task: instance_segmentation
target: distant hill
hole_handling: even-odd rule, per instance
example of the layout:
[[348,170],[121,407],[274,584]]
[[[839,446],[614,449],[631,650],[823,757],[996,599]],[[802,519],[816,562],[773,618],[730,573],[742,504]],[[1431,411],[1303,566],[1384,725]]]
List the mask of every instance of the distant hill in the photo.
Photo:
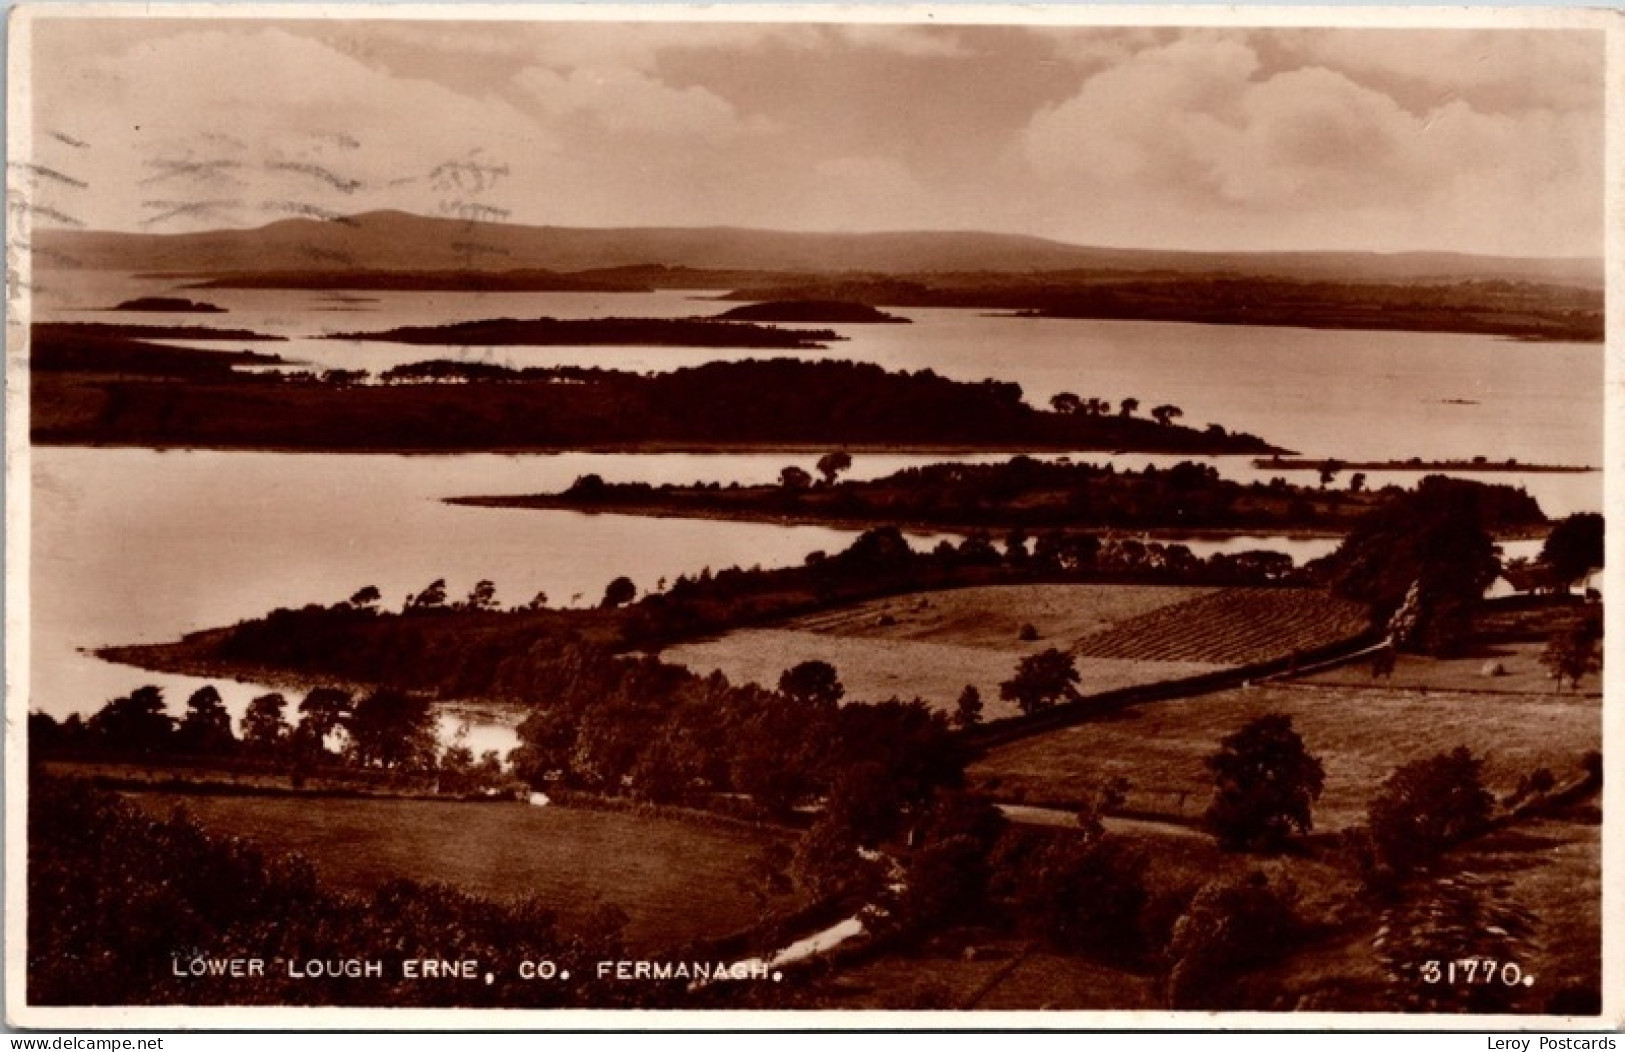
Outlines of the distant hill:
[[544,269],[564,273],[622,268],[649,268],[815,275],[851,273],[892,276],[954,273],[1027,274],[1037,272],[1253,277],[1362,283],[1491,280],[1540,282],[1601,289],[1604,281],[1600,259],[1521,259],[1438,253],[1205,253],[1087,247],[1029,236],[975,232],[809,233],[733,228],[579,228],[480,223],[380,210],[337,220],[288,219],[257,228],[170,235],[42,229],[34,232],[39,265],[206,276],[276,272],[413,271],[455,270],[485,272]]

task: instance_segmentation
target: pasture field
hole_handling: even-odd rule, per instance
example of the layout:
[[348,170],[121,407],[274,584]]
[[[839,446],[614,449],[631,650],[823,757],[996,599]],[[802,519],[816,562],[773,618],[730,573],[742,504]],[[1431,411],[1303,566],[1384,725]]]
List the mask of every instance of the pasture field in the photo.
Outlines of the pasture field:
[[[915,948],[893,950],[850,966],[812,987],[808,996],[818,1007],[1022,1010],[1153,1010],[1167,1008],[1155,966],[1128,968],[1057,951],[1012,932],[980,928],[973,924],[945,929]],[[1138,855],[1146,884],[1163,901],[1186,901],[1209,880],[1238,881],[1253,871],[1265,873],[1272,886],[1295,888],[1297,914],[1317,922],[1340,924],[1358,893],[1358,882],[1333,852],[1317,850],[1301,855],[1260,856],[1222,851],[1210,837],[1165,824],[1136,823],[1132,831],[1107,833]]]
[[[849,701],[879,702],[894,697],[907,701],[917,697],[935,709],[951,713],[965,685],[975,685],[983,700],[986,719],[1017,715],[1018,707],[999,698],[999,684],[1012,676],[1020,659],[1045,648],[1045,643],[1013,644],[1008,651],[979,646],[859,638],[785,629],[747,629],[714,641],[686,644],[663,651],[662,659],[685,665],[702,674],[718,668],[733,682],[755,682],[772,687],[785,669],[811,659],[827,661],[837,669]],[[1086,658],[1076,663],[1081,676],[1079,690],[1086,694],[1202,674],[1223,666],[1193,662],[1144,662]]]
[[[1507,991],[1509,1011],[1540,1014],[1591,1014],[1598,1010],[1594,1000],[1602,988],[1601,822],[1572,814],[1524,821],[1465,844],[1445,857],[1440,868],[1445,879],[1473,881],[1499,902],[1525,912],[1534,921],[1531,934],[1497,959],[1514,963],[1532,983]],[[1251,1007],[1279,1010],[1305,1009],[1358,1012],[1394,1010],[1398,994],[1377,946],[1386,918],[1377,911],[1335,939],[1309,946],[1240,979],[1241,998]],[[1407,898],[1426,901],[1430,889],[1425,879],[1407,890]],[[1441,953],[1419,938],[1413,949],[1425,960]]]
[[974,937],[959,933],[961,937],[935,940],[934,945],[918,950],[885,954],[844,969],[800,997],[806,1005],[791,1002],[789,1006],[846,1009],[937,1010],[1153,1010],[1160,1008],[1155,979],[1086,959],[1037,948],[1016,936],[987,934]]
[[1061,584],[1034,584],[973,587],[878,599],[797,619],[790,627],[806,631],[859,638],[948,643],[1010,651],[1024,623],[1037,628],[1039,641],[1021,647],[1062,646],[1062,641],[1077,640],[1155,610],[1214,592],[1211,588],[1174,586]]
[[[979,587],[890,597],[804,617],[777,627],[739,630],[718,638],[667,647],[661,657],[704,673],[718,668],[733,681],[774,685],[784,670],[804,660],[823,660],[836,667],[850,700],[921,699],[941,711],[951,711],[965,685],[974,685],[981,694],[986,719],[1016,715],[1016,705],[999,699],[999,684],[1010,677],[1021,658],[1051,647],[1073,652],[1080,674],[1079,691],[1084,695],[1193,676],[1347,638],[1365,628],[1364,614],[1320,592],[1295,589],[1221,589],[1169,586],[1064,584]],[[1037,639],[1023,641],[1018,636],[1027,623],[1035,627]]]
[[[445,883],[498,901],[536,895],[566,922],[582,922],[601,906],[614,906],[628,914],[625,938],[632,949],[654,950],[732,933],[759,921],[762,910],[748,890],[762,885],[763,852],[776,837],[771,831],[715,826],[615,812],[497,803],[209,795],[133,792],[126,798],[158,816],[182,806],[207,830],[251,839],[268,852],[296,852],[308,857],[331,887],[366,890],[400,877]],[[794,909],[800,900],[789,894],[770,903],[776,909]]]
[[[1500,642],[1476,648],[1469,659],[1442,661],[1406,654],[1398,655],[1391,675],[1382,681],[1383,686],[1399,690],[1425,691],[1456,691],[1468,693],[1569,696],[1575,693],[1596,698],[1601,696],[1601,680],[1595,673],[1583,678],[1578,691],[1574,691],[1565,683],[1560,687],[1539,661],[1546,644],[1533,642]],[[1355,662],[1305,676],[1299,681],[1308,684],[1358,687],[1373,685],[1369,663]]]
[[[1144,831],[1119,835],[1143,859],[1145,882],[1167,901],[1185,901],[1207,881],[1239,881],[1256,871],[1291,898],[1293,912],[1304,925],[1328,933],[1288,950],[1280,958],[1237,971],[1226,1003],[1246,1010],[1374,1012],[1402,1008],[1376,943],[1388,918],[1381,905],[1363,898],[1355,867],[1330,837],[1316,837],[1307,852],[1265,856],[1222,851],[1209,837],[1193,838],[1148,825]],[[1128,969],[1054,951],[1013,933],[969,925],[945,929],[914,948],[893,950],[840,969],[799,992],[788,1007],[947,1010],[1155,1010],[1167,1008],[1157,969]],[[1564,1014],[1562,997],[1601,989],[1601,828],[1594,810],[1582,804],[1565,815],[1526,820],[1474,840],[1445,856],[1440,873],[1499,884],[1498,898],[1535,918],[1533,934],[1516,948],[1516,962],[1535,982],[1513,992],[1512,1009],[1519,1012]],[[1426,896],[1425,879],[1407,897]]]
[[1525,973],[1536,976],[1534,1006],[1542,1006],[1555,993],[1566,987],[1596,990],[1602,989],[1602,828],[1599,812],[1591,816],[1576,814],[1527,822],[1496,832],[1470,844],[1452,857],[1462,872],[1505,881],[1505,896],[1534,916],[1535,930],[1517,962]]
[[1287,714],[1309,750],[1325,764],[1325,789],[1313,812],[1317,830],[1334,830],[1361,822],[1372,791],[1399,765],[1464,745],[1485,760],[1485,783],[1500,796],[1513,790],[1520,777],[1547,766],[1561,783],[1577,775],[1585,752],[1601,749],[1601,710],[1598,698],[1566,693],[1483,693],[1426,688],[1427,680],[1457,682],[1476,675],[1481,658],[1435,661],[1431,670],[1412,669],[1413,687],[1364,684],[1296,682],[1267,684],[1136,706],[993,749],[970,767],[971,780],[1003,801],[1067,805],[1084,798],[1105,779],[1119,777],[1129,781],[1127,808],[1191,821],[1200,817],[1209,802],[1213,779],[1203,763],[1224,737],[1260,715]]

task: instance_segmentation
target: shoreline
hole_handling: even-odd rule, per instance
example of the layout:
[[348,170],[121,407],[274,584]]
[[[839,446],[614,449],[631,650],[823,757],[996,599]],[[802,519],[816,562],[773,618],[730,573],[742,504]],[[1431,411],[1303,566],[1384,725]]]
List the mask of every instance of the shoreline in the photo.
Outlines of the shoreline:
[[[906,533],[970,535],[979,532],[1036,528],[1015,523],[956,525],[895,518],[861,518],[799,514],[770,514],[741,509],[709,508],[679,509],[659,504],[630,504],[594,507],[542,495],[534,496],[466,496],[441,498],[442,503],[460,506],[529,511],[562,511],[588,515],[621,515],[633,517],[757,523],[786,526],[814,526],[857,531],[892,525]],[[1299,526],[1209,527],[1199,528],[1165,526],[1157,527],[1083,527],[1081,532],[1106,536],[1121,536],[1176,542],[1183,540],[1220,540],[1243,537],[1288,540],[1338,539],[1347,535],[1347,530]],[[1491,532],[1496,541],[1541,539],[1551,530],[1549,526]]]
[[1260,470],[1317,471],[1334,467],[1339,473],[1347,471],[1428,472],[1567,474],[1596,473],[1603,469],[1588,465],[1527,464],[1503,462],[1439,461],[1342,461],[1331,458],[1316,460],[1298,457],[1265,458],[1254,458],[1252,466]]
[[363,445],[353,446],[299,446],[275,443],[224,444],[62,441],[30,437],[31,448],[144,449],[160,452],[252,452],[286,454],[391,456],[557,456],[573,454],[610,455],[772,455],[805,456],[822,455],[836,448],[859,456],[892,455],[962,457],[988,454],[1099,455],[1105,456],[1134,455],[1183,457],[1189,459],[1259,457],[1259,451],[1196,451],[1114,448],[1087,449],[1071,445],[1046,446],[1029,442],[1006,445],[986,442],[975,446],[952,444],[879,444],[859,442],[795,443],[649,441],[532,446],[479,446],[435,448],[416,446]]

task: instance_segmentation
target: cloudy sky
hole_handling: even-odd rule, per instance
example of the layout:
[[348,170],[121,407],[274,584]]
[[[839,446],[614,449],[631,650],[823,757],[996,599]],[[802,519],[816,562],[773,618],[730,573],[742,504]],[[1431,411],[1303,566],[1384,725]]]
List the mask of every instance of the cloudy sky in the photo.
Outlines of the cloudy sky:
[[38,223],[165,233],[388,208],[527,223],[586,226],[729,225],[811,230],[979,229],[1029,233],[1085,244],[1200,249],[1438,249],[1515,255],[1596,255],[1602,253],[1604,43],[1601,32],[1544,30],[1122,28],[922,25],[94,20],[41,17],[33,23],[34,167],[12,170],[32,193]]

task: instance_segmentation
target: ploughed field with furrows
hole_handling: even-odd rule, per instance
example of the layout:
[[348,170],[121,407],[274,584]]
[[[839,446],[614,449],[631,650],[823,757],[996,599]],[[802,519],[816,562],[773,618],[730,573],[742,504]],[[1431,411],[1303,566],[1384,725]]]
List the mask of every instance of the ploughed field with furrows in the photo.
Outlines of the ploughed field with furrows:
[[826,661],[837,669],[849,702],[918,698],[943,712],[951,712],[966,685],[978,689],[987,719],[1016,715],[1017,705],[1000,697],[1000,684],[1011,678],[1021,659],[1052,647],[1073,653],[1080,676],[1077,690],[1085,696],[1192,676],[1268,659],[1352,637],[1367,627],[1362,609],[1313,590],[1078,584],[977,587],[894,596],[803,617],[775,627],[745,629],[664,649],[661,657],[703,673],[719,669],[732,681],[773,685],[784,670],[807,660]]
[[1365,605],[1313,589],[1243,587],[1206,592],[1179,603],[1159,607],[1080,640],[1071,652],[1078,657],[1163,662],[1205,662],[1227,665],[1244,665],[1271,660],[1340,642],[1362,633],[1370,624]]
[[845,636],[929,642],[1008,649],[1026,624],[1032,624],[1042,639],[1052,640],[1084,637],[1163,608],[1213,593],[1211,588],[1173,586],[1036,584],[975,587],[873,600],[796,619],[792,626],[803,631]]

